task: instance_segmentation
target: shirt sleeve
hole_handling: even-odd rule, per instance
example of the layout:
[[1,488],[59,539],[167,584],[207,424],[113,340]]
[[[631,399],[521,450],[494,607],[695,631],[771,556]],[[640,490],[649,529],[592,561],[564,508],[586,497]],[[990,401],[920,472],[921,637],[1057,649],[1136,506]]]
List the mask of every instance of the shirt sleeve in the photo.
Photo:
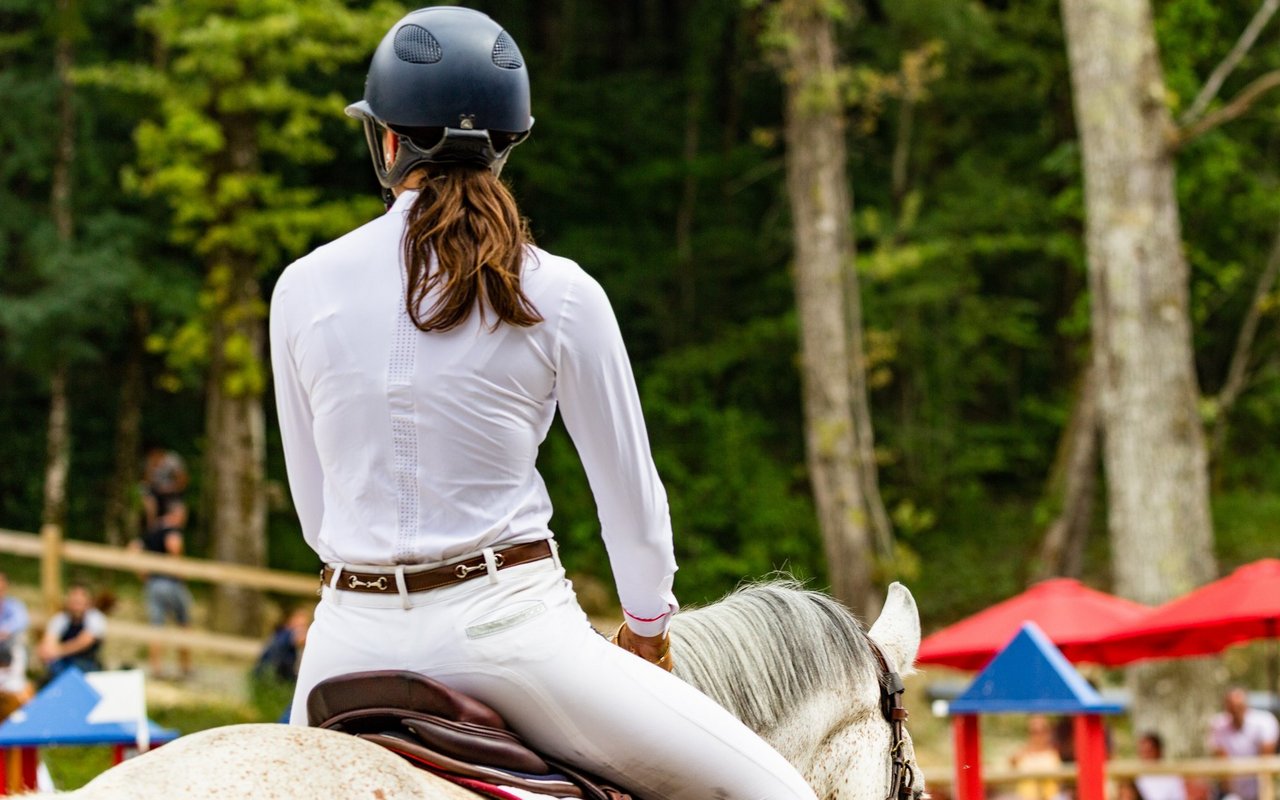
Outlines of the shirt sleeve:
[[107,618],[102,612],[96,609],[91,609],[86,612],[84,624],[86,630],[92,634],[97,640],[101,640],[105,637],[107,630]]
[[69,626],[69,618],[65,612],[58,612],[48,621],[47,626],[46,633],[59,642]]
[[29,617],[25,604],[15,598],[5,598],[4,603],[4,612],[1,616],[4,622],[0,626],[0,636],[8,637],[18,635],[26,631],[29,625]]
[[1280,739],[1280,723],[1275,715],[1267,711],[1260,711],[1258,716],[1259,720],[1259,731],[1260,745],[1267,747],[1274,747]]
[[289,291],[286,274],[277,286],[272,299],[269,324],[271,360],[277,411],[291,494],[306,541],[314,550],[318,550],[319,533],[323,516],[323,471],[313,435],[313,417],[307,393],[301,381],[293,354],[293,346],[289,331]]
[[581,459],[595,499],[604,539],[628,627],[638,635],[655,635],[664,632],[678,604],[672,590],[676,570],[667,497],[652,458],[636,385],[616,318],[602,288],[589,276],[579,273],[570,284],[559,322],[556,393],[562,416]]

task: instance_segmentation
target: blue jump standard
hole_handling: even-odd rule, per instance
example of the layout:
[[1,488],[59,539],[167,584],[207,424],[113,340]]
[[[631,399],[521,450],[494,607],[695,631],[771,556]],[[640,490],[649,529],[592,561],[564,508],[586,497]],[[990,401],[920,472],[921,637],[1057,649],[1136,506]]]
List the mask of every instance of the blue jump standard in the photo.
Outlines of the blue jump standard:
[[[81,671],[72,666],[0,725],[0,748],[35,747],[62,745],[133,745],[137,739],[137,722],[112,722],[90,723],[87,718],[102,698],[90,684]],[[148,719],[151,743],[160,744],[179,737],[178,731],[161,727]]]
[[949,704],[949,712],[953,715],[1008,713],[1040,713],[1073,715],[1090,714],[1116,714],[1122,711],[1121,704],[1105,701],[1072,666],[1035,623],[1028,622],[973,681],[966,691]]

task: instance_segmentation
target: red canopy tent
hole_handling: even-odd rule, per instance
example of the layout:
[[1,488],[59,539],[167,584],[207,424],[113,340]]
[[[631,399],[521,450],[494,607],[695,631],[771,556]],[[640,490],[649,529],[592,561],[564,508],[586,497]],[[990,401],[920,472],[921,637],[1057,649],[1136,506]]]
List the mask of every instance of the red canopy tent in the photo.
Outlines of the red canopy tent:
[[1025,622],[1034,622],[1071,662],[1085,661],[1107,663],[1095,646],[1098,641],[1146,616],[1152,610],[1146,606],[1092,589],[1075,580],[1058,578],[1038,583],[1026,591],[933,634],[922,641],[918,658],[919,663],[944,665],[967,670],[981,670],[1014,636]]
[[1113,632],[1096,646],[1109,664],[1122,664],[1145,659],[1184,657],[1217,653],[1231,645],[1259,638],[1277,638],[1280,634],[1280,559],[1264,559],[1239,568],[1228,576],[1203,586],[1152,611],[1149,615]]

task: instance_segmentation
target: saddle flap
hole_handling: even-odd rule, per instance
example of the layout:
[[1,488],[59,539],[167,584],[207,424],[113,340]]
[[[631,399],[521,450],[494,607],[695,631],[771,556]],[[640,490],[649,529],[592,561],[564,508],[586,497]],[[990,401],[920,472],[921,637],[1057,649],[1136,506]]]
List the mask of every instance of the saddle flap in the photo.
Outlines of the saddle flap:
[[434,750],[406,734],[386,733],[360,733],[357,737],[379,745],[433,772],[481,780],[500,786],[508,786],[560,798],[584,798],[583,791],[563,775],[550,774],[542,775],[530,775],[459,760]]
[[479,701],[451,689],[439,682],[417,673],[400,670],[377,670],[340,675],[321,682],[309,694],[307,702],[308,724],[317,727],[332,727],[328,721],[355,711],[367,711],[371,708],[431,715],[468,723],[505,730],[506,724],[495,711]]
[[455,758],[535,775],[544,775],[551,771],[547,763],[537,754],[508,732],[462,722],[456,722],[430,715],[415,718],[406,718],[401,721],[421,742],[433,749]]

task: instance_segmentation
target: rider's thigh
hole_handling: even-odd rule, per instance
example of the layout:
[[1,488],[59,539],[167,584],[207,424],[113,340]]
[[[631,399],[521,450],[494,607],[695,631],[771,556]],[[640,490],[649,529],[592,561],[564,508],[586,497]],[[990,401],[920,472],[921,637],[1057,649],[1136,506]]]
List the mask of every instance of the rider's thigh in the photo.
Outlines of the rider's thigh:
[[465,673],[439,674],[435,677],[495,707],[518,732],[540,750],[571,763],[589,766],[601,776],[646,797],[682,800],[813,800],[814,794],[796,770],[772,748],[727,711],[688,684],[607,642],[591,628],[575,602],[556,602],[557,590],[543,594],[547,609],[501,629],[469,627],[473,668]]

